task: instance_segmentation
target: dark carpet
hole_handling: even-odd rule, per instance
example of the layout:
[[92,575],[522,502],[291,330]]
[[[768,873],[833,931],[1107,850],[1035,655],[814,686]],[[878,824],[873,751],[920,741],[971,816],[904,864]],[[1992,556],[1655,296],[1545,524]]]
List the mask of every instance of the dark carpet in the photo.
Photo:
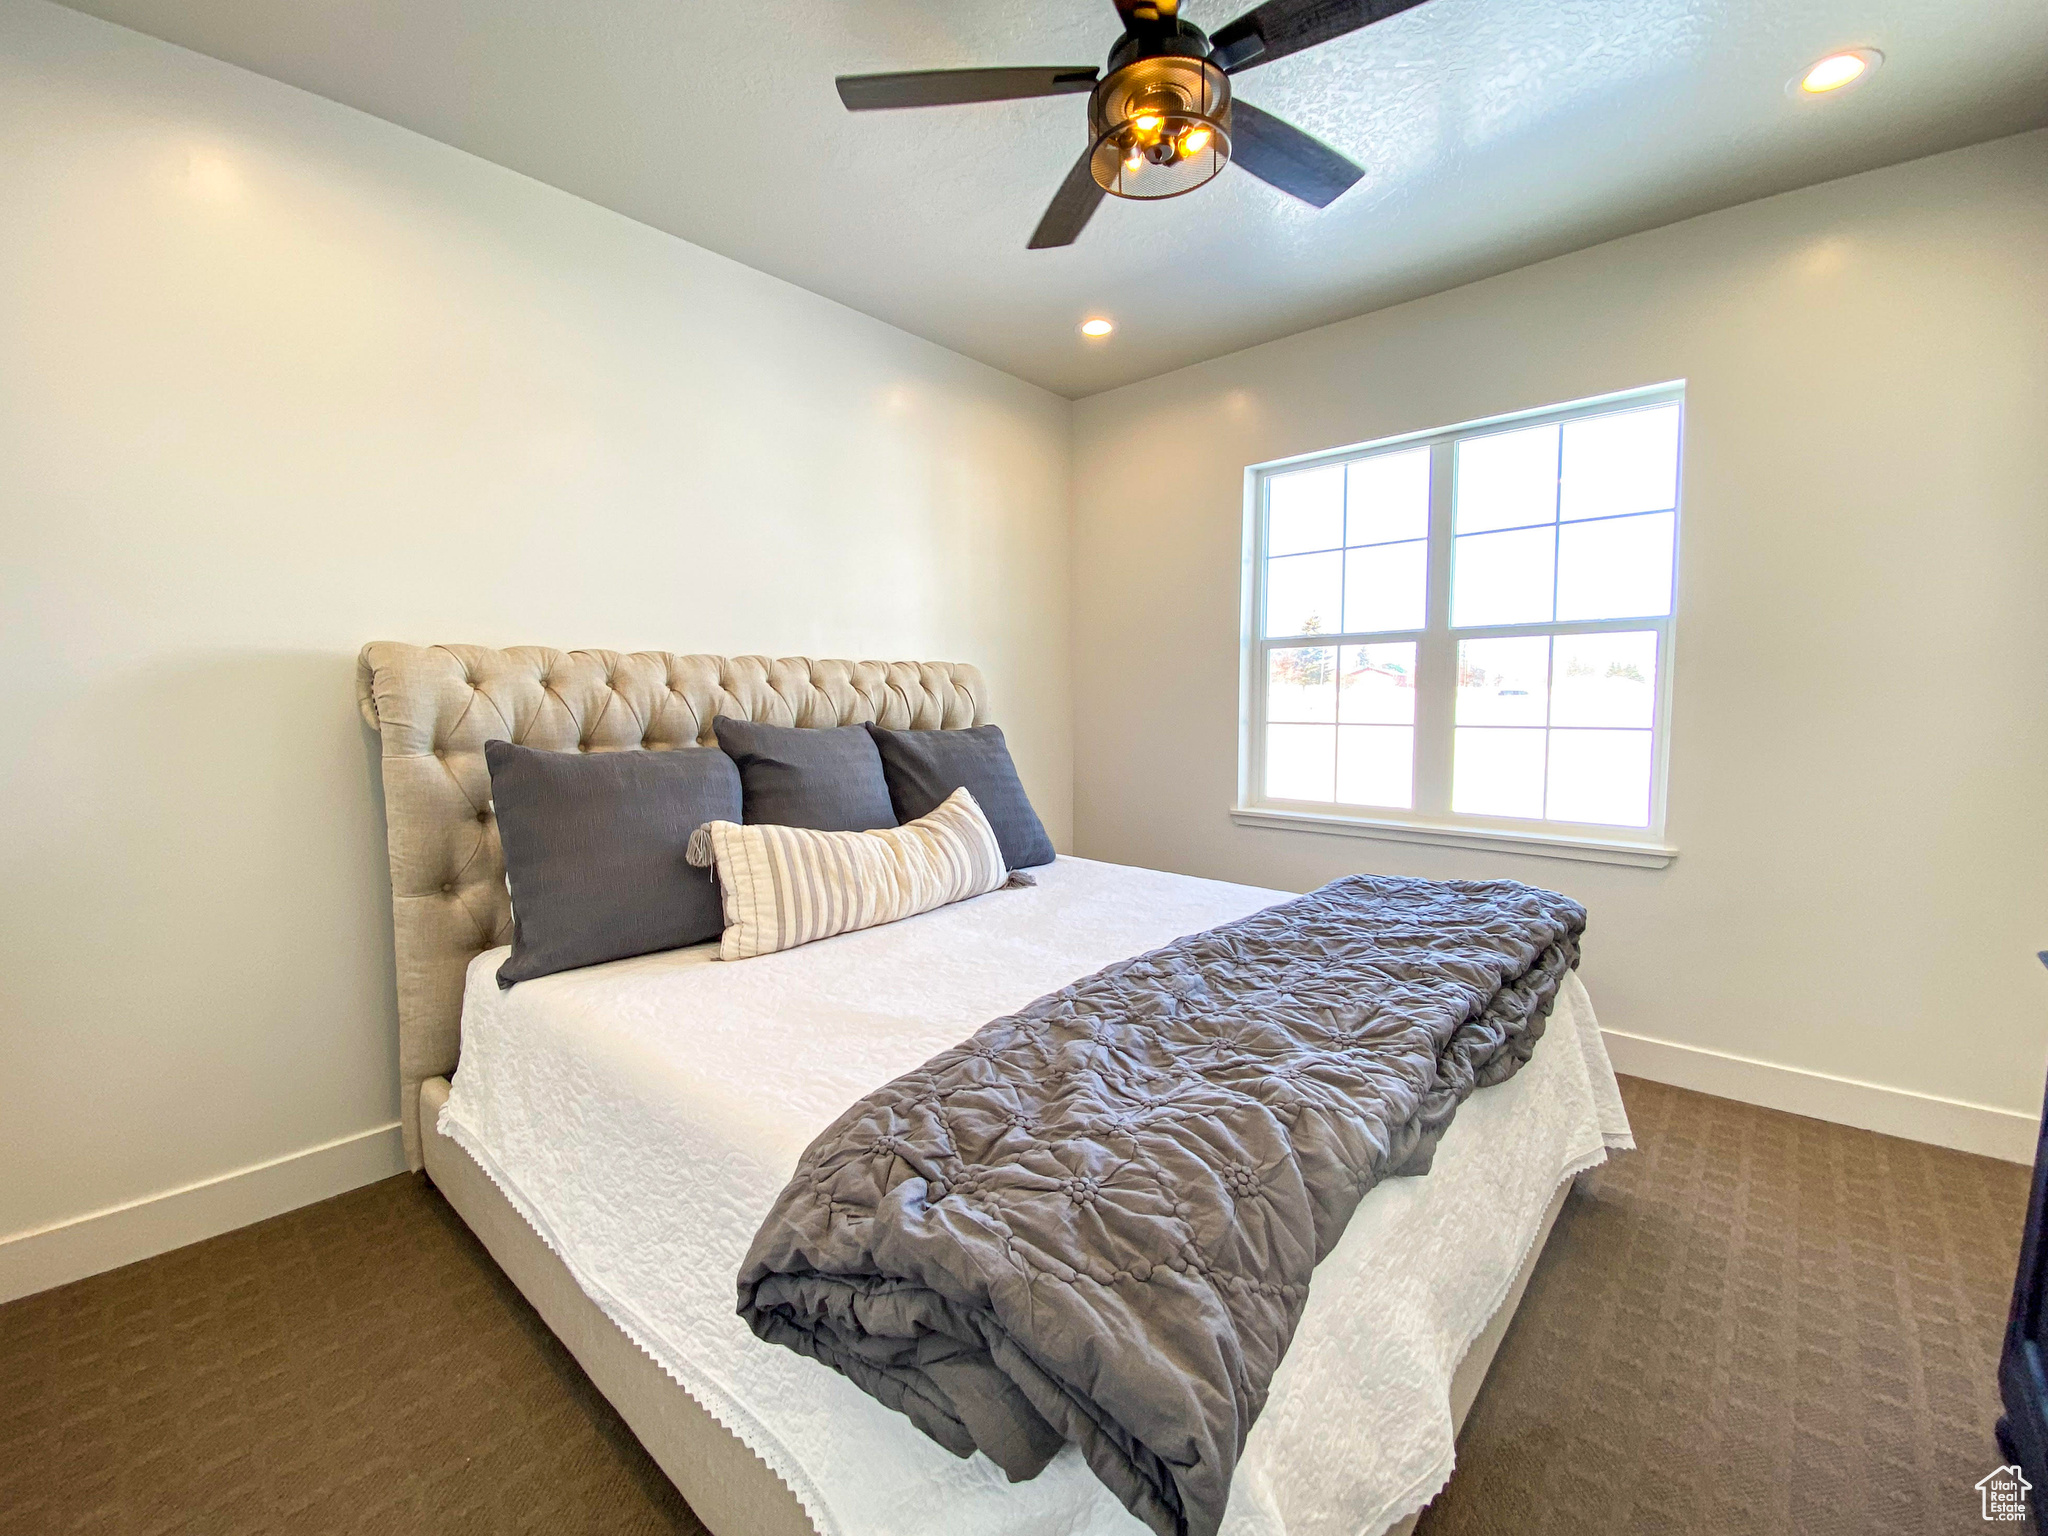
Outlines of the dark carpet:
[[[1641,1151],[1616,1159],[1571,1198],[1460,1442],[1458,1474],[1421,1521],[1422,1536],[1510,1533],[1911,1533],[1982,1530],[1973,1484],[1996,1464],[1994,1370],[2027,1192],[2026,1169],[1624,1079]],[[0,1307],[0,1531],[135,1533],[700,1532],[704,1528],[447,1206],[423,1180],[404,1176],[130,1267]]]

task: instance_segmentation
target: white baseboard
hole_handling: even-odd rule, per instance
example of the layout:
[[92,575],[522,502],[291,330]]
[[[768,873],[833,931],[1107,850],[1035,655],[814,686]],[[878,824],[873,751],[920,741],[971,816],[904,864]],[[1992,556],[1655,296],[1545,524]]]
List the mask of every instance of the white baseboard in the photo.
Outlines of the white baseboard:
[[2035,1115],[1839,1077],[1603,1028],[1602,1033],[1617,1072],[1763,1107],[2020,1163],[2033,1163],[2040,1123]]
[[400,1125],[394,1122],[244,1168],[57,1223],[0,1238],[0,1303],[137,1261],[259,1221],[405,1171]]
[[[200,1241],[402,1172],[406,1167],[399,1124],[393,1122],[245,1168],[0,1240],[0,1303]],[[1602,1031],[1616,1071],[1724,1098],[2020,1163],[2032,1163],[2039,1126],[2034,1115],[1823,1074],[1613,1030]]]

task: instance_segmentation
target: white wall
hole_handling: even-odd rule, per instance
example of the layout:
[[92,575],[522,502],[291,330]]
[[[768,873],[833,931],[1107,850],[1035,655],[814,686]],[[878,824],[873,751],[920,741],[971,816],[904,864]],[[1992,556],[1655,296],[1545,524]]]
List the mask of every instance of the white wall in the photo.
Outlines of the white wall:
[[353,656],[369,638],[970,660],[984,667],[1032,795],[1062,846],[1070,824],[1067,402],[875,321],[446,147],[297,91],[33,0],[0,6],[0,676],[0,1239],[334,1141],[301,1175],[272,1171],[178,1204],[0,1247],[0,1296],[317,1195],[392,1167],[397,1102],[387,885],[370,741],[353,702]]
[[[1624,1063],[1714,1090],[1990,1150],[2030,1155],[2048,1045],[2048,982],[2032,953],[2048,944],[2048,133],[2036,133],[1823,185],[1644,234],[1085,400],[1076,407],[1076,845],[1083,854],[1301,890],[1354,869],[1441,876],[1509,875],[1571,892],[1592,912],[1584,974],[1608,1026],[1689,1049],[1621,1043]],[[1233,826],[1244,465],[1676,378],[1689,382],[1668,827],[1680,857],[1662,872]],[[2010,1111],[1975,1115],[1923,1096]]]

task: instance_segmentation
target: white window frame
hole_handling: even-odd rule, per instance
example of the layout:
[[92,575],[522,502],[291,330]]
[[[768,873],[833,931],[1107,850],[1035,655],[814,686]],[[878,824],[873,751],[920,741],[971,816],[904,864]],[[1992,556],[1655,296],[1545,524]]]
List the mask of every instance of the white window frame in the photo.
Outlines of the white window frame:
[[[1684,382],[1678,381],[1257,465],[1247,468],[1241,652],[1239,785],[1232,819],[1242,825],[1311,831],[1657,868],[1667,866],[1679,851],[1664,840],[1685,448]],[[1432,453],[1425,626],[1422,630],[1315,635],[1318,646],[1414,642],[1418,645],[1413,810],[1404,810],[1267,799],[1262,795],[1268,653],[1305,644],[1303,637],[1264,638],[1267,485],[1276,474],[1340,464],[1427,445]],[[1456,442],[1477,436],[1661,404],[1680,406],[1679,489],[1674,510],[1672,611],[1662,617],[1452,628],[1450,618]],[[1461,814],[1450,809],[1455,693],[1456,646],[1459,639],[1647,631],[1659,634],[1649,826],[1632,828]]]

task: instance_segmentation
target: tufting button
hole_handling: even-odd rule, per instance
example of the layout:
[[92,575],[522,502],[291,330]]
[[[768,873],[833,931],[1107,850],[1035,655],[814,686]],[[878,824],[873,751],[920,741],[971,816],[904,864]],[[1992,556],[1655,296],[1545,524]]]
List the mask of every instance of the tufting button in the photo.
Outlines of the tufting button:
[[487,809],[478,811],[476,820],[481,824],[487,824],[490,818],[490,811]]
[[447,894],[453,892],[454,886],[452,882],[444,882],[441,886],[442,893]]
[[432,754],[438,759],[444,759],[446,755],[444,748],[436,747]]

